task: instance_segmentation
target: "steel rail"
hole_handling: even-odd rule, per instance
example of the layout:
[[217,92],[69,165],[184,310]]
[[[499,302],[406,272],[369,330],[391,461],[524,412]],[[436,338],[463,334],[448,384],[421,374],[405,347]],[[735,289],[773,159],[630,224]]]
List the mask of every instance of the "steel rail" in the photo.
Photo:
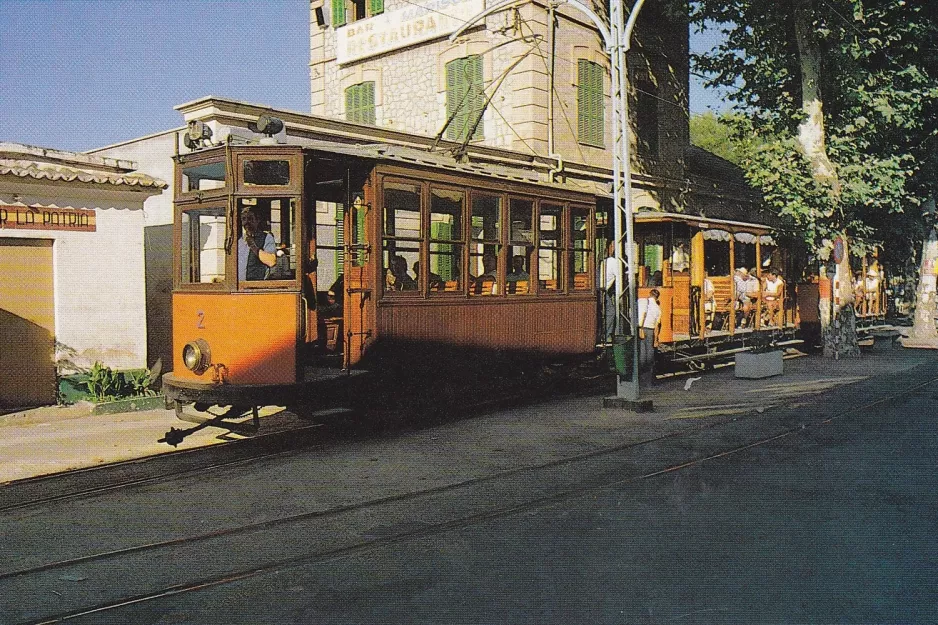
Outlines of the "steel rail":
[[[261,566],[171,586],[153,592],[132,596],[31,621],[23,625],[44,625],[92,615],[144,602],[227,584],[308,564],[317,563],[355,555],[414,539],[427,537],[528,511],[549,507],[596,492],[617,488],[679,471],[733,455],[783,439],[795,434],[806,433],[850,415],[863,414],[865,409],[900,398],[908,399],[912,394],[938,381],[937,376],[858,406],[852,406],[810,423],[801,423],[775,434],[636,476],[563,490],[516,504],[492,509],[429,525],[418,530],[407,531],[391,536],[381,537],[334,549],[277,560]],[[688,434],[692,430],[703,431],[740,419],[736,417],[698,427],[679,430],[650,440],[604,448],[536,465],[521,467],[474,479],[322,511],[301,514],[195,536],[97,554],[0,575],[0,580],[7,578],[138,552],[282,525],[312,518],[322,518],[453,490],[518,474],[572,463]]]

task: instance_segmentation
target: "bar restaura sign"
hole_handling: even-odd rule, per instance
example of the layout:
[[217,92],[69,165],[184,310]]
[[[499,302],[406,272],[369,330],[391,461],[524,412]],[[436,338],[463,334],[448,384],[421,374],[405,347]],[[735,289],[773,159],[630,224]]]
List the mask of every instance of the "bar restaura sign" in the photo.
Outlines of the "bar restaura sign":
[[337,63],[342,64],[373,56],[451,34],[484,9],[484,0],[432,0],[422,6],[411,6],[354,22],[336,29],[337,47]]

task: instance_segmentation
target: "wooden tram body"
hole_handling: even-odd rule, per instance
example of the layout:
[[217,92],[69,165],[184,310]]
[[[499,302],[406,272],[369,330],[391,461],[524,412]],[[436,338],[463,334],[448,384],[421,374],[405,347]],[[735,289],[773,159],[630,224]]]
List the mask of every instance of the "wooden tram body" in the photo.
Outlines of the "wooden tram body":
[[[592,354],[596,343],[595,248],[595,195],[512,175],[491,175],[477,166],[438,167],[431,159],[415,160],[413,150],[320,143],[318,147],[233,145],[203,149],[176,157],[173,320],[174,370],[164,376],[164,393],[178,408],[185,404],[245,407],[286,403],[293,394],[342,385],[349,372],[366,364],[372,349],[379,343],[463,350],[478,354],[507,352],[535,357]],[[241,241],[241,212],[252,209],[277,243],[277,266],[266,268],[264,279],[252,279],[243,266],[248,251]],[[326,251],[337,257],[336,299],[330,298],[320,276]],[[344,232],[340,240],[322,236],[328,228]]]
[[[303,145],[223,145],[176,156],[175,185],[173,328],[173,371],[164,376],[164,392],[182,417],[182,404],[252,409],[260,405],[288,403],[296,394],[314,395],[347,385],[349,373],[368,364],[369,355],[379,344],[402,346],[410,355],[449,350],[481,358],[508,353],[531,359],[593,355],[604,342],[598,274],[611,222],[608,200],[568,185],[545,184],[516,170],[458,163],[411,148],[310,141]],[[758,344],[796,342],[799,325],[817,321],[817,302],[825,287],[823,280],[798,284],[804,268],[766,225],[676,213],[638,212],[635,218],[639,298],[658,288],[663,312],[658,353],[661,364],[677,366],[706,362]],[[746,267],[759,279],[772,267],[786,280],[780,315],[769,323],[762,298],[755,298],[751,317],[743,328],[732,279],[736,267]],[[253,211],[276,245],[276,264],[252,276],[240,216],[245,209]],[[343,279],[323,284],[327,264]],[[879,311],[870,300],[868,316]]]
[[[653,287],[659,289],[662,312],[658,359],[669,365],[704,363],[756,345],[795,343],[801,313],[798,300],[798,286],[789,276],[800,278],[801,269],[788,248],[780,243],[769,226],[748,222],[709,218],[679,213],[637,213],[635,226],[638,263],[638,296],[647,297]],[[743,268],[759,282],[759,296],[750,295],[751,309],[748,315],[741,309],[734,282],[736,268]],[[763,274],[772,270],[782,275],[785,284],[778,313],[770,319],[768,302],[761,296],[765,286]]]

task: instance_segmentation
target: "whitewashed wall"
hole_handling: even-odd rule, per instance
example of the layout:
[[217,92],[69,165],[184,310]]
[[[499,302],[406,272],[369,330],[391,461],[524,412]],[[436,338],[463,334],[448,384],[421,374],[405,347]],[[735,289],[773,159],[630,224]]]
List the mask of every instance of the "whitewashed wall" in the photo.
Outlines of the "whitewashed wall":
[[0,190],[0,204],[49,207],[95,209],[96,232],[45,231],[2,229],[0,233],[3,237],[53,240],[55,331],[57,342],[75,352],[73,359],[77,364],[91,366],[96,360],[116,369],[146,367],[146,338],[143,194],[96,191],[68,195],[65,187],[27,184],[19,186],[15,200],[13,191]]

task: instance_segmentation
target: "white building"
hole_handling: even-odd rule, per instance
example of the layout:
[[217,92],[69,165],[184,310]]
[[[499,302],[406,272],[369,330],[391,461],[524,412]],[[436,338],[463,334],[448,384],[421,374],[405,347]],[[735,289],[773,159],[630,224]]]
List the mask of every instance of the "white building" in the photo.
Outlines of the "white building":
[[21,406],[56,402],[56,366],[67,372],[72,365],[87,367],[97,361],[116,369],[147,367],[145,303],[144,232],[143,206],[146,198],[160,193],[167,185],[160,179],[136,172],[134,162],[0,142],[0,405]]

